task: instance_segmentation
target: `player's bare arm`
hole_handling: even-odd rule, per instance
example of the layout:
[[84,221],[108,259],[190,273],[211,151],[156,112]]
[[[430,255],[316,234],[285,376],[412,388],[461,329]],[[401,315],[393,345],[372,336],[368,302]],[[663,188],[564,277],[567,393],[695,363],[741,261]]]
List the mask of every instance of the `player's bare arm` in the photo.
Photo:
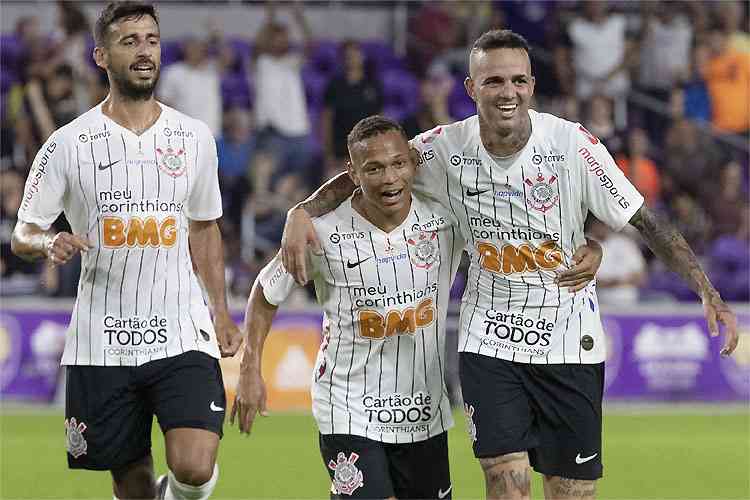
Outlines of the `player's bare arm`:
[[246,340],[242,355],[240,375],[230,419],[230,423],[234,425],[235,417],[238,417],[238,425],[241,433],[250,434],[256,414],[267,416],[267,397],[266,388],[261,371],[261,364],[264,344],[271,327],[273,319],[278,308],[267,301],[263,293],[263,286],[256,280],[247,303],[243,329]]
[[726,342],[720,353],[724,356],[730,355],[737,346],[738,340],[736,317],[725,303],[704,272],[694,253],[680,232],[675,228],[664,218],[659,216],[643,205],[630,220],[630,224],[637,228],[654,254],[658,257],[673,271],[679,274],[693,291],[699,295],[702,301],[711,336],[718,336],[719,332],[718,321],[725,326]]
[[574,292],[579,291],[586,287],[594,278],[601,264],[603,254],[603,250],[600,244],[595,240],[586,237],[587,243],[577,249],[572,258],[574,265],[570,268],[559,273],[556,278],[556,283],[561,287],[567,287],[569,291]]
[[35,260],[47,257],[53,265],[58,265],[66,264],[76,253],[87,251],[91,246],[85,238],[65,232],[56,232],[52,230],[43,230],[35,224],[19,221],[14,228],[11,243],[12,252],[23,259],[30,260]]
[[281,245],[282,251],[282,261],[286,270],[292,275],[297,283],[304,285],[308,280],[308,273],[305,256],[309,244],[314,253],[321,254],[320,246],[310,218],[320,216],[333,210],[351,195],[355,187],[353,182],[347,173],[341,173],[322,186],[308,198],[289,211],[284,229]]
[[191,220],[189,226],[189,240],[191,252],[197,271],[207,292],[214,319],[214,323],[218,344],[223,357],[233,356],[240,347],[242,340],[238,327],[231,318],[227,306],[224,267],[223,246],[220,231],[215,220],[209,221],[199,221]]

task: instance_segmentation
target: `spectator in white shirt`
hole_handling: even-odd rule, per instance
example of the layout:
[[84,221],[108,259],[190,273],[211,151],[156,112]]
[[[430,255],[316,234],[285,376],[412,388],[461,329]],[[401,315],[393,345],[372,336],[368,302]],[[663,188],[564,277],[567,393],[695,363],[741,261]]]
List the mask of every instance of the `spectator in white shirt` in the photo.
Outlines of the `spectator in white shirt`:
[[603,305],[623,305],[637,303],[639,298],[639,287],[645,283],[646,273],[646,265],[638,245],[624,232],[615,232],[598,220],[593,220],[590,225],[588,234],[601,244],[603,251],[602,262],[596,277],[598,301]]

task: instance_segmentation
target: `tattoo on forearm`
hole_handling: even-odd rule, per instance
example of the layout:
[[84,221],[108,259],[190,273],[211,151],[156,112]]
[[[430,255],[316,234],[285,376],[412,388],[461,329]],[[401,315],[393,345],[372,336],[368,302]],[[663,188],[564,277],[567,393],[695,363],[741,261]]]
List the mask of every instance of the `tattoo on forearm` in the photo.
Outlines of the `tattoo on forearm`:
[[663,217],[658,216],[644,205],[638,211],[629,222],[638,229],[652,252],[658,257],[672,270],[680,275],[692,289],[702,297],[707,293],[711,295],[718,295],[703,271],[694,253],[680,232]]
[[355,186],[348,174],[344,173],[334,178],[322,186],[306,200],[300,203],[299,207],[304,209],[311,217],[318,217],[330,212],[343,202],[354,191]]

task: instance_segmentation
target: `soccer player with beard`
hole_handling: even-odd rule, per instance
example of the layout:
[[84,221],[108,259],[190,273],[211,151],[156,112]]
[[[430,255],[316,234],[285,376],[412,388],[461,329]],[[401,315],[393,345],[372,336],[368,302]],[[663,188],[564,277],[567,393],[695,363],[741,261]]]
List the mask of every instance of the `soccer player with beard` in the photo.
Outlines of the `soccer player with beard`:
[[[67,334],[62,363],[66,368],[66,399],[65,422],[69,468],[111,471],[116,498],[154,498],[157,493],[151,450],[151,424],[155,414],[165,437],[168,474],[160,480],[159,496],[172,499],[208,499],[218,480],[216,457],[224,419],[225,395],[218,358],[234,354],[242,341],[239,330],[230,318],[226,304],[222,242],[216,221],[222,214],[214,139],[206,125],[156,101],[153,94],[160,72],[160,30],[154,6],[139,2],[113,2],[104,9],[96,23],[94,61],[107,72],[111,92],[103,102],[52,134],[39,152],[30,171],[12,242],[13,253],[29,259],[45,258],[55,265],[67,263],[77,252],[83,252],[80,285]],[[55,233],[50,226],[63,211],[73,231]],[[209,297],[214,320],[203,300],[198,275]]]
[[[465,82],[467,93],[477,104],[477,115],[421,134],[411,142],[422,162],[414,181],[415,193],[434,197],[455,216],[463,233],[471,263],[460,315],[459,361],[462,391],[474,452],[484,470],[487,498],[530,498],[530,466],[542,474],[546,499],[595,498],[596,480],[603,475],[601,436],[605,341],[593,282],[579,293],[557,287],[558,273],[575,262],[574,249],[584,241],[584,223],[589,212],[617,231],[629,223],[637,228],[653,252],[692,287],[701,299],[711,336],[719,335],[718,323],[724,324],[726,340],[720,354],[727,356],[737,347],[737,319],[710,282],[683,236],[667,221],[654,214],[614,162],[604,146],[581,125],[529,109],[535,83],[526,41],[510,30],[492,30],[478,38],[469,54],[470,73]],[[338,205],[354,188],[342,174],[289,215],[282,252],[286,269],[301,281],[306,275],[304,256],[308,242],[319,247],[309,216],[321,216]]]

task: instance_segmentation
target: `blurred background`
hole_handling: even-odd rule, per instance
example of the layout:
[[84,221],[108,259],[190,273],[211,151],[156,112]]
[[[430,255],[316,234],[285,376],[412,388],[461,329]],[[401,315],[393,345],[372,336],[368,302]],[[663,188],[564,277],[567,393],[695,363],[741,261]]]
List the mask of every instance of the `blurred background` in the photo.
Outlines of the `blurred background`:
[[[650,414],[641,403],[700,404],[698,425],[714,433],[719,415],[734,411],[736,420],[721,425],[741,477],[731,474],[728,490],[690,486],[680,491],[652,484],[659,498],[750,498],[747,406],[750,395],[750,211],[749,199],[750,51],[747,1],[492,1],[470,2],[418,1],[374,1],[252,2],[248,1],[159,2],[163,69],[156,94],[161,101],[207,123],[216,136],[225,217],[222,221],[228,290],[238,319],[256,274],[278,249],[287,210],[343,167],[347,155],[345,137],[352,125],[367,114],[382,113],[400,121],[409,135],[473,115],[476,110],[464,90],[469,48],[478,35],[491,28],[509,28],[523,35],[532,46],[532,65],[536,80],[535,109],[577,121],[602,140],[651,207],[663,213],[682,231],[724,299],[732,302],[740,320],[740,345],[732,359],[718,359],[719,339],[709,339],[696,295],[654,258],[634,232],[615,233],[595,221],[588,230],[604,246],[604,260],[596,280],[609,343],[606,395],[609,407]],[[103,100],[108,93],[106,75],[93,64],[91,29],[103,2],[1,1],[0,78],[2,122],[0,144],[0,391],[4,407],[21,402],[59,409],[63,388],[58,364],[80,267],[76,260],[60,268],[23,262],[10,253],[10,238],[31,160],[51,132]],[[272,408],[279,412],[309,410],[309,379],[319,342],[320,317],[312,294],[302,290],[281,313],[267,344],[265,366]],[[447,368],[447,381],[455,404],[460,402],[454,354]],[[223,368],[230,396],[236,380],[238,360],[224,360]],[[107,491],[72,487],[60,496],[101,495]],[[63,468],[61,438],[50,449],[56,467]],[[464,267],[454,285],[453,298],[458,302],[464,287]],[[15,420],[5,411],[2,423],[24,427],[28,413]],[[627,486],[610,494],[621,497],[641,496]],[[461,449],[468,454],[463,423],[459,422]],[[4,457],[15,452],[2,432]],[[456,311],[448,333],[454,344]],[[466,455],[466,468],[479,469]],[[30,496],[48,496],[42,487]],[[303,488],[288,495],[306,496]],[[67,228],[62,216],[55,226]]]

